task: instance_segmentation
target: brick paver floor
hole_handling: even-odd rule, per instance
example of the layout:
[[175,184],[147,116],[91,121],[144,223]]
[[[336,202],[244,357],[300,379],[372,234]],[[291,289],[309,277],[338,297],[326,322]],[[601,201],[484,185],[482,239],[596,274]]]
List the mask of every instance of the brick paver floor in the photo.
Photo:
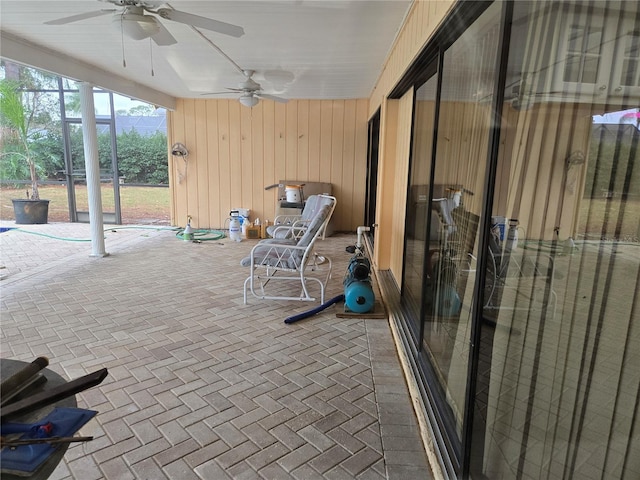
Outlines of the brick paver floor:
[[[101,479],[430,479],[431,475],[419,434],[419,430],[387,320],[336,317],[338,304],[313,317],[287,326],[283,318],[318,305],[292,301],[263,301],[250,297],[247,306],[242,303],[242,284],[249,271],[238,264],[256,241],[223,241],[185,242],[168,229],[116,228],[104,231],[108,257],[90,257],[89,226],[80,224],[46,224],[0,233],[1,357],[30,361],[41,355],[49,357],[51,369],[71,379],[106,366],[110,374],[102,384],[78,395],[79,406],[100,412],[81,433],[95,436],[94,441],[73,445],[50,479]],[[334,260],[334,270],[326,298],[342,293],[342,278],[350,256],[344,248],[355,241],[355,235],[336,235],[321,242],[320,251]]]

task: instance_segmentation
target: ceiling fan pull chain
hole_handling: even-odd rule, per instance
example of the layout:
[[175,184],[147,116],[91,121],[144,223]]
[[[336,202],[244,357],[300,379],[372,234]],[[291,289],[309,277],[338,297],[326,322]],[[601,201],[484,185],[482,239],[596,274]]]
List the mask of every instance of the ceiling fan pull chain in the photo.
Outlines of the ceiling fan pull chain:
[[156,75],[154,75],[153,60],[153,50],[151,38],[149,38],[150,54],[150,61],[151,75],[152,77]]
[[125,52],[124,41],[124,33],[122,23],[122,15],[120,20],[121,30],[121,37],[122,53],[123,63],[123,67],[126,68]]

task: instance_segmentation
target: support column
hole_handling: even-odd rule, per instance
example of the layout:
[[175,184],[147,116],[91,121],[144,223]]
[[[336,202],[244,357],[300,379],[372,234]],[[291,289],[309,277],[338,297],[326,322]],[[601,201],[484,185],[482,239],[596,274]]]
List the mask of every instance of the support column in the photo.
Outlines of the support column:
[[91,239],[92,251],[90,256],[101,257],[108,255],[105,250],[103,215],[100,181],[100,171],[98,149],[97,133],[93,92],[93,86],[86,82],[81,82],[79,86],[81,109],[86,177],[88,195],[89,217],[91,232]]

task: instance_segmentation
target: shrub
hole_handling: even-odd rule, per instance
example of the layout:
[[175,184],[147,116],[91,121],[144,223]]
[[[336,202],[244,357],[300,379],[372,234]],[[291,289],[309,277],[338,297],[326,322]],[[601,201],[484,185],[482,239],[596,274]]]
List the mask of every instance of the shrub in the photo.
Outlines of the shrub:
[[137,183],[164,184],[168,183],[167,141],[165,133],[159,132],[150,136],[143,136],[132,129],[130,132],[124,132],[117,136],[117,143],[118,163],[120,174],[126,177],[127,183]]

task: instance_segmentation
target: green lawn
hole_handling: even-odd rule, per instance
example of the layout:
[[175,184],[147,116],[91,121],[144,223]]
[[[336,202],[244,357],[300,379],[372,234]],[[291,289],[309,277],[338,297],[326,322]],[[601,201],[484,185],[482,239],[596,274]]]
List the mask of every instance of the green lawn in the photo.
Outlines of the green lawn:
[[[629,200],[623,203],[620,198],[607,199],[603,198],[584,199],[581,205],[578,227],[578,235],[584,235],[584,239],[591,240],[618,240],[628,242],[640,242],[640,229],[639,225],[640,213],[640,200],[635,199]],[[620,232],[616,233],[619,224]],[[607,226],[603,233],[603,225]]]
[[[163,224],[168,225],[170,221],[170,206],[169,189],[164,187],[152,187],[120,186],[120,198],[123,223],[128,224],[144,223]],[[49,209],[49,222],[69,222],[69,215],[66,185],[41,185],[40,190],[40,198],[50,200]],[[11,198],[26,198],[26,187],[17,189],[3,186],[0,190],[0,220],[15,220]],[[104,212],[115,212],[113,186],[105,183],[102,187],[102,203]],[[81,211],[88,211],[88,198],[86,185],[76,185],[76,195],[77,209]]]

